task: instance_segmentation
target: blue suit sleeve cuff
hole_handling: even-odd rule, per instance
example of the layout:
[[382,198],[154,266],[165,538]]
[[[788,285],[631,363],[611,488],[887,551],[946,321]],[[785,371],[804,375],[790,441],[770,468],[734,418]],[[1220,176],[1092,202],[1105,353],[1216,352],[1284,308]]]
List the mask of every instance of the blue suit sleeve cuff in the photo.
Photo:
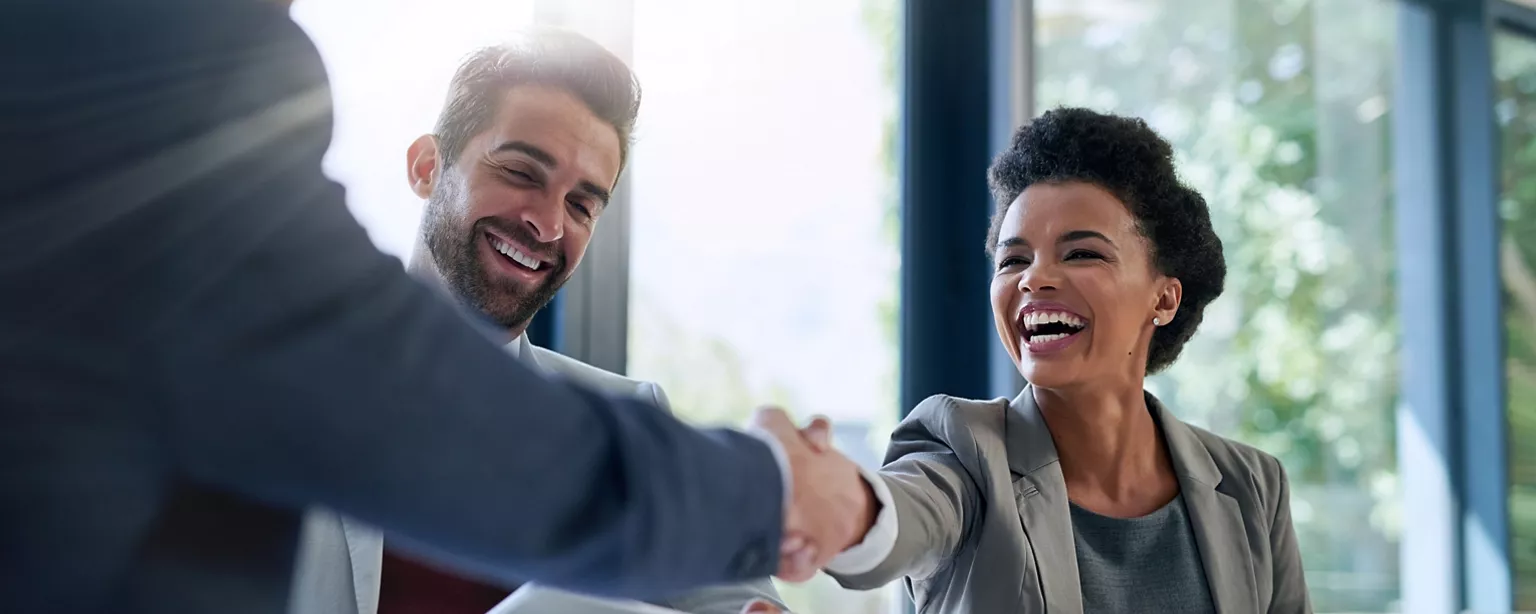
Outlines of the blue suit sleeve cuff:
[[784,496],[783,500],[786,514],[793,504],[793,480],[792,469],[788,461],[787,454],[778,439],[768,432],[757,429],[750,429],[746,432],[763,442],[770,450],[774,457],[780,473]]

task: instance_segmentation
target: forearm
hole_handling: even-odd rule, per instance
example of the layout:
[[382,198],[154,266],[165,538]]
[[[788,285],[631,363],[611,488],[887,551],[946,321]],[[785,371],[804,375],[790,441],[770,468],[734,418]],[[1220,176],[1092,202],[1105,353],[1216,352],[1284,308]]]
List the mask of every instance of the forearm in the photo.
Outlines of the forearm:
[[[644,403],[611,399],[537,377],[483,338],[422,288],[401,287],[357,294],[372,310],[369,318],[345,318],[347,301],[334,302],[337,312],[300,314],[300,319],[333,320],[326,327],[270,326],[257,329],[260,340],[239,337],[174,362],[184,411],[174,423],[184,466],[201,478],[270,500],[296,505],[320,503],[399,535],[398,541],[480,572],[603,593],[639,596],[772,574],[782,518],[783,492],[757,486],[782,480],[772,453],[752,437],[728,431],[696,432]],[[236,346],[263,347],[268,351],[239,351]]]
[[879,515],[861,544],[852,549],[827,569],[829,574],[845,587],[864,590],[880,587],[903,577],[925,578],[944,566],[962,541],[980,503],[976,488],[963,467],[946,444],[917,429],[898,429],[893,439],[887,465],[870,477],[881,505]]
[[923,491],[896,475],[882,472],[882,479],[888,487],[881,493],[883,508],[863,543],[847,552],[825,571],[846,588],[861,590],[875,589],[905,577],[926,577],[942,566],[958,541],[961,530],[959,519],[947,505],[938,503],[924,495]]

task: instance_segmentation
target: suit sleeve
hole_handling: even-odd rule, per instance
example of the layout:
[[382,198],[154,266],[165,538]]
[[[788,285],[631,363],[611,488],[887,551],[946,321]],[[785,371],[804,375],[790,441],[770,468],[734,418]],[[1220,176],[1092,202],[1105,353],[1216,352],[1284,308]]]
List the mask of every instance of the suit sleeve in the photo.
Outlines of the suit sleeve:
[[38,2],[29,8],[39,65],[10,73],[15,87],[42,98],[83,135],[60,134],[52,143],[74,146],[72,163],[45,179],[75,188],[41,209],[92,221],[90,241],[120,247],[116,255],[95,260],[97,278],[135,290],[103,313],[135,322],[125,341],[142,346],[143,373],[160,398],[145,422],[160,435],[169,469],[185,479],[293,509],[319,504],[384,529],[396,543],[471,571],[512,581],[531,580],[597,594],[648,597],[702,585],[762,577],[775,571],[784,500],[775,458],[759,440],[733,431],[692,430],[646,402],[606,398],[575,386],[541,378],[508,355],[447,301],[405,274],[398,260],[379,253],[345,207],[342,190],[320,173],[331,130],[329,96],[319,56],[299,28],[267,0],[147,0],[130,4],[100,0],[68,4]]
[[963,542],[980,505],[979,489],[954,450],[973,448],[968,430],[954,419],[954,412],[945,397],[933,397],[920,404],[893,432],[884,467],[878,472],[889,491],[896,529],[895,539],[884,559],[867,571],[851,574],[827,570],[845,588],[863,590],[874,589],[900,578],[925,579],[946,565]]
[[[659,605],[690,614],[739,614],[747,603],[759,598],[774,604],[788,614],[790,609],[783,602],[771,578],[763,577],[751,581],[713,586],[690,591],[682,595],[657,601]],[[657,382],[644,382],[642,389],[648,389],[648,395],[659,409],[670,411],[671,406],[664,390]]]
[[1278,486],[1273,519],[1270,529],[1270,544],[1274,577],[1269,612],[1273,614],[1312,614],[1313,611],[1304,574],[1303,565],[1292,520],[1289,493],[1289,483],[1284,469],[1277,459],[1268,459],[1272,466],[1272,483]]
[[671,409],[670,401],[664,391],[659,384],[653,382],[649,382],[645,384],[649,389],[650,395],[655,406],[670,413]]

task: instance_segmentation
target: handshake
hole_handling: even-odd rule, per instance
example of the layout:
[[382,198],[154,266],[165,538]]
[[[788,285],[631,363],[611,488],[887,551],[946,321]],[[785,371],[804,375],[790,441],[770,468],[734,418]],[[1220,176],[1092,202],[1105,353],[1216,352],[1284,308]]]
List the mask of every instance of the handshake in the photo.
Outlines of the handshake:
[[823,418],[815,418],[803,429],[797,427],[783,410],[768,408],[757,411],[750,424],[751,430],[776,439],[781,446],[791,473],[793,485],[786,506],[785,527],[777,576],[787,581],[802,582],[810,579],[840,553],[861,542],[877,517],[880,504],[871,487],[864,479],[857,465],[835,450],[831,443],[830,422]]

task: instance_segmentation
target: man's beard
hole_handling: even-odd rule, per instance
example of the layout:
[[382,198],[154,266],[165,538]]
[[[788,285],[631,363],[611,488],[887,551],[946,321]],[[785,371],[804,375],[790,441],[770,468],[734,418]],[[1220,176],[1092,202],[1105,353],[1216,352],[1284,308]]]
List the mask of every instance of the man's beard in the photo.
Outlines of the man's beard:
[[428,210],[422,230],[429,251],[439,272],[447,286],[462,303],[481,312],[503,327],[510,329],[526,326],[536,313],[548,304],[568,278],[565,257],[555,249],[541,255],[550,261],[540,266],[547,270],[542,280],[533,288],[505,279],[494,279],[479,258],[480,243],[485,241],[485,229],[491,228],[528,246],[541,245],[528,229],[519,224],[507,224],[495,218],[482,218],[463,231],[456,218],[443,203],[437,201],[437,193],[427,203]]

